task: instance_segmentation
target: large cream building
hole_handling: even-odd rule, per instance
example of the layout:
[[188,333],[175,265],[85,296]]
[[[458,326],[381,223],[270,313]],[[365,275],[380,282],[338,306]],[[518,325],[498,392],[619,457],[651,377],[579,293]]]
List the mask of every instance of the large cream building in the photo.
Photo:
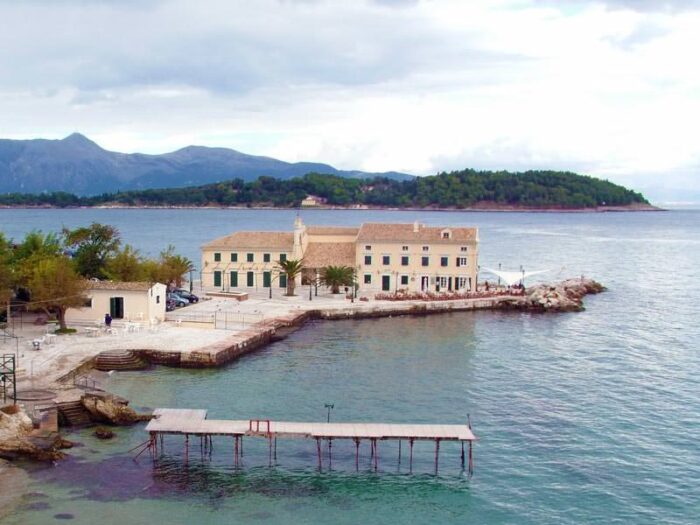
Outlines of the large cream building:
[[276,261],[287,259],[303,259],[304,271],[297,284],[311,283],[324,267],[332,265],[352,267],[356,272],[360,292],[396,291],[402,289],[412,291],[447,291],[472,290],[476,287],[478,256],[478,232],[477,228],[451,227],[429,227],[419,223],[405,224],[365,223],[358,227],[305,226],[298,216],[292,232],[236,232],[209,242],[202,246],[202,282],[204,287],[211,290],[231,291],[240,290],[246,291],[286,287],[286,277],[278,271]]

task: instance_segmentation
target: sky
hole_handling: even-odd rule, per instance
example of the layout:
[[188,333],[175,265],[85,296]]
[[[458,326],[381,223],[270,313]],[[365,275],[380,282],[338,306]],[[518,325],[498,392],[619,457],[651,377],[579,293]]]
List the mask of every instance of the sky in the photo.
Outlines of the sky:
[[61,138],[77,130],[113,151],[162,153],[192,144],[225,147],[286,160],[327,162],[341,169],[392,170],[421,175],[459,169],[562,169],[597,176],[644,191],[655,200],[700,200],[700,139],[700,68],[696,67],[700,40],[700,1],[609,0],[597,2],[541,0],[364,0],[342,1],[308,0],[173,0],[0,0],[0,138]]

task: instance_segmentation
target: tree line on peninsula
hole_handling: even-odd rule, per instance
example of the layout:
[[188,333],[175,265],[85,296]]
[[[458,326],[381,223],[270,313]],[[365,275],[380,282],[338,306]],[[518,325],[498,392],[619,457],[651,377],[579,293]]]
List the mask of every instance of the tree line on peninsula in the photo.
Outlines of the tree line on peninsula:
[[160,282],[170,286],[180,286],[186,273],[194,269],[193,263],[188,259],[176,253],[174,247],[169,246],[155,258],[145,257],[128,244],[123,245],[119,231],[112,226],[94,223],[89,226],[72,229],[63,228],[60,234],[33,231],[27,234],[22,241],[14,242],[8,239],[0,231],[0,322],[4,321],[11,303],[29,310],[42,311],[56,318],[62,331],[66,332],[65,313],[68,308],[83,306],[87,298],[88,280],[140,281]]
[[328,174],[310,173],[302,177],[284,180],[263,176],[252,182],[246,182],[240,179],[194,187],[159,189],[121,192],[82,197],[66,192],[31,194],[12,193],[0,195],[0,206],[43,206],[68,207],[109,205],[144,206],[252,206],[297,207],[306,196],[312,195],[321,199],[324,204],[335,206],[363,205],[373,207],[455,208],[460,209],[483,205],[491,205],[495,207],[584,209],[602,206],[627,206],[637,204],[649,204],[642,194],[608,181],[567,172],[551,171],[531,171],[516,173],[504,171],[492,172],[467,169],[401,181],[380,177],[368,179],[342,177]]

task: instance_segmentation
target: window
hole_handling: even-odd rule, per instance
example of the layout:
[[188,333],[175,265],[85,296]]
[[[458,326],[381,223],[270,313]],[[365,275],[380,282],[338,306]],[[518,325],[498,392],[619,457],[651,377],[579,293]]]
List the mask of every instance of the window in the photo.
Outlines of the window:
[[83,305],[84,308],[92,308],[92,298],[87,298],[89,299],[86,299]]
[[408,251],[409,249],[409,247],[405,245],[403,246],[402,247],[402,251]]
[[404,266],[408,266],[409,264],[409,257],[407,256],[402,256],[401,259],[401,265]]
[[219,287],[222,285],[221,281],[222,273],[219,271],[215,271],[213,275],[213,284],[215,287]]
[[442,256],[440,260],[440,265],[443,267],[447,267],[448,265],[448,257],[446,256]]
[[221,260],[221,253],[219,252],[215,252],[214,255],[214,261],[216,262],[220,262]]
[[462,246],[461,248],[460,246],[460,250],[461,252],[465,252],[465,253],[467,252],[467,248],[466,246]]
[[447,288],[448,286],[448,278],[446,277],[438,277],[436,280],[436,286],[440,288],[441,289]]
[[247,253],[246,258],[247,262],[254,262],[254,254],[252,253]]
[[463,289],[465,288],[470,289],[471,287],[470,283],[470,279],[466,277],[457,277],[456,280],[456,289]]
[[254,276],[254,272],[250,271],[248,272],[247,273],[247,286],[249,287],[253,287],[255,284]]
[[231,252],[230,257],[231,262],[238,262],[238,254],[236,253],[232,253]]
[[467,257],[457,257],[456,261],[456,265],[459,267],[467,266],[468,265],[467,261]]
[[372,249],[371,245],[365,245],[365,250],[367,251],[371,251],[371,247]]
[[451,231],[449,230],[443,230],[441,233],[442,240],[443,239],[450,239],[451,237]]
[[402,286],[407,286],[409,283],[409,276],[407,275],[401,275],[401,277],[400,282]]
[[283,254],[280,254],[279,259],[280,262],[285,262],[287,259],[287,255],[285,253],[281,253]]
[[160,304],[160,295],[156,295],[156,304]]
[[421,259],[421,263],[423,267],[429,266],[429,257],[427,256],[423,256]]
[[279,278],[279,287],[282,288],[286,288],[287,286],[287,275],[284,273],[280,273]]
[[231,271],[230,274],[230,286],[235,288],[238,287],[238,272],[236,271]]
[[371,265],[372,263],[372,256],[370,255],[365,255],[364,258],[364,264],[367,265]]
[[364,274],[364,284],[371,284],[372,280],[372,275],[370,274]]
[[429,251],[429,246],[422,246],[422,251],[425,252]]
[[263,256],[263,262],[269,263],[271,259],[271,257],[269,253],[264,253]]
[[385,265],[390,265],[390,256],[388,255],[383,255],[382,260],[382,264]]

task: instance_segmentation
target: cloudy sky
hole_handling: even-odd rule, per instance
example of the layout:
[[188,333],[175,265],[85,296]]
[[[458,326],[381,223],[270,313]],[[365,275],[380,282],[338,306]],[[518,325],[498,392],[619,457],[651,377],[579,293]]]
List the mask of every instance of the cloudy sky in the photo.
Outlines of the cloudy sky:
[[675,199],[695,193],[700,170],[700,69],[697,64],[700,41],[700,1],[614,0],[597,2],[560,1],[394,0],[266,0],[244,1],[74,0],[0,1],[0,136],[7,138],[59,138],[78,130],[109,150],[160,153],[191,144],[227,147],[290,161],[309,160],[327,162],[339,168],[373,171],[396,170],[419,174],[469,167],[515,169],[545,168],[568,169],[605,178],[649,192],[652,197]]

